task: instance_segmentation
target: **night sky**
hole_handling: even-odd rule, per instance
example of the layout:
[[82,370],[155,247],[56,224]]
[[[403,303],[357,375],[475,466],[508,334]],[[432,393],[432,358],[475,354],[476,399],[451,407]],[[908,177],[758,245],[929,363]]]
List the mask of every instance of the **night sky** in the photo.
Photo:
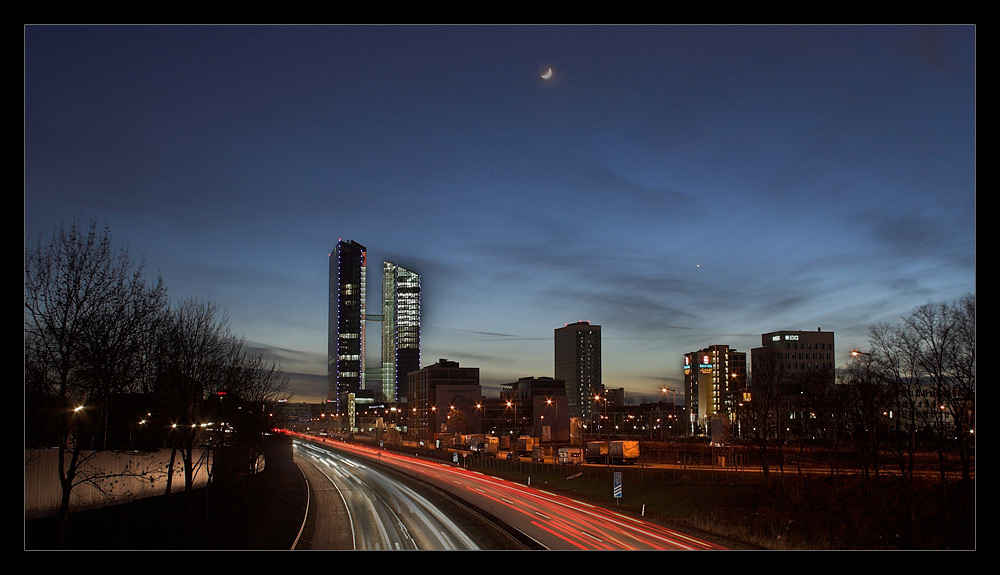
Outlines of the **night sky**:
[[[166,283],[171,301],[194,297],[226,309],[234,332],[273,355],[291,375],[295,401],[318,401],[326,395],[328,256],[340,237],[368,247],[368,313],[380,313],[381,261],[387,258],[423,274],[423,366],[444,358],[480,368],[483,383],[492,386],[527,376],[553,376],[553,329],[583,319],[603,326],[603,382],[635,399],[657,399],[661,385],[682,390],[682,354],[720,343],[748,352],[765,332],[787,329],[835,331],[838,365],[847,364],[851,348],[865,347],[869,325],[892,322],[928,301],[950,301],[975,290],[975,225],[976,29],[972,26],[485,26],[227,26],[124,27],[28,26],[24,28],[24,230],[26,246],[49,238],[59,224],[96,220]],[[369,324],[369,368],[379,364],[379,324]]]

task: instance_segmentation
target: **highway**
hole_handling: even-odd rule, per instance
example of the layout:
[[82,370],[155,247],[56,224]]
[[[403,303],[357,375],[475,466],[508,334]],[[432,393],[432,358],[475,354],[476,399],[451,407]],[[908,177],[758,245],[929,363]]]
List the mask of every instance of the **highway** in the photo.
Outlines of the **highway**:
[[312,489],[313,526],[309,549],[406,550],[476,550],[480,546],[440,509],[421,494],[354,454],[347,454],[295,440],[294,445],[295,455],[300,461],[312,463],[303,470]]
[[717,550],[723,547],[681,532],[556,494],[454,466],[337,441],[329,441],[327,445],[339,452],[387,465],[432,485],[496,517],[534,541],[537,548],[561,550]]

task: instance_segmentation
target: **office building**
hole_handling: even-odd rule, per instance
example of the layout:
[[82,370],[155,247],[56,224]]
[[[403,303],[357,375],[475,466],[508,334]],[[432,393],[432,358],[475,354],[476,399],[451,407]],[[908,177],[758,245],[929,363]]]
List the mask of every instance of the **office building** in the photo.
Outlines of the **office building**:
[[501,398],[505,408],[505,432],[515,439],[522,434],[540,438],[544,442],[568,442],[570,437],[570,421],[565,382],[561,379],[545,377],[522,377],[518,381],[502,385]]
[[733,414],[739,392],[746,387],[747,377],[747,361],[745,352],[740,352],[726,345],[713,345],[704,349],[684,355],[685,403],[689,410],[689,431],[694,434],[700,434],[708,430],[712,416],[721,416],[728,417]]
[[437,363],[407,374],[408,386],[407,394],[411,420],[410,427],[420,440],[432,441],[440,434],[466,434],[482,432],[482,415],[476,416],[482,400],[479,376],[479,368],[461,367],[458,362],[440,359]]
[[420,275],[399,265],[386,261],[383,265],[382,307],[382,393],[386,402],[398,402],[407,392],[407,373],[420,369],[420,324],[421,314]]
[[803,378],[811,374],[821,373],[833,379],[835,363],[834,332],[824,332],[819,328],[815,331],[779,331],[762,334],[762,347],[751,350],[751,368],[766,354],[772,354],[779,370],[784,395],[797,393],[800,389],[800,383]]
[[628,414],[628,408],[625,404],[625,397],[624,388],[611,388],[604,386],[600,393],[596,393],[591,399],[592,414],[586,423],[591,433],[605,437],[619,433],[625,429],[624,421]]
[[335,403],[335,411],[342,416],[354,410],[346,399],[364,389],[365,357],[365,320],[366,248],[354,241],[340,240],[330,257],[329,268],[329,322],[328,345],[328,402]]
[[565,382],[569,416],[589,419],[592,411],[593,396],[601,394],[603,388],[602,379],[601,350],[601,329],[599,325],[593,325],[586,320],[555,329],[555,378]]

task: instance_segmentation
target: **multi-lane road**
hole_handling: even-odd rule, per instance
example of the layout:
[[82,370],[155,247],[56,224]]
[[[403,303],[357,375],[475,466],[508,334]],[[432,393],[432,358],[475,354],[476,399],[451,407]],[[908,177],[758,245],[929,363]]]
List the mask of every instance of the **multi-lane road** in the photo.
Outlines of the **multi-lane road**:
[[312,495],[310,502],[312,521],[308,546],[313,549],[414,550],[472,550],[481,547],[435,503],[397,478],[357,456],[295,440],[294,445],[295,455],[310,485]]
[[[380,469],[387,468],[439,489],[498,519],[517,531],[536,548],[568,550],[616,550],[723,549],[716,544],[658,525],[542,490],[458,467],[342,442],[331,442],[320,447],[296,442],[297,456],[313,461],[335,487],[342,500],[340,516],[333,512],[325,513],[339,526],[339,536],[346,541],[344,525],[351,525],[353,545],[329,548],[400,549],[472,549],[482,545],[467,534],[463,535],[464,522],[451,521],[448,515],[394,475],[386,475]],[[316,533],[328,529],[317,524]]]

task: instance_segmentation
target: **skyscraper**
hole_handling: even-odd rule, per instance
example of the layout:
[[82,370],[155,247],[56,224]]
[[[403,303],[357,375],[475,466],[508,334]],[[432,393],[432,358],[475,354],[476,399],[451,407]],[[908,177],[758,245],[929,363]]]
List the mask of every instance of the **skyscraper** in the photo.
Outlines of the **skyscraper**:
[[356,393],[364,388],[365,348],[365,314],[366,248],[354,241],[340,240],[330,257],[329,272],[329,322],[328,345],[328,400],[335,402],[337,412],[343,414],[348,406],[341,404],[343,393]]
[[599,325],[592,325],[586,320],[555,329],[555,378],[564,380],[570,417],[589,418],[593,405],[593,397],[603,391],[601,357],[601,333]]
[[402,395],[407,393],[407,373],[420,369],[420,275],[399,265],[387,261],[383,263],[382,306],[382,391],[385,401],[391,402],[398,401]]

